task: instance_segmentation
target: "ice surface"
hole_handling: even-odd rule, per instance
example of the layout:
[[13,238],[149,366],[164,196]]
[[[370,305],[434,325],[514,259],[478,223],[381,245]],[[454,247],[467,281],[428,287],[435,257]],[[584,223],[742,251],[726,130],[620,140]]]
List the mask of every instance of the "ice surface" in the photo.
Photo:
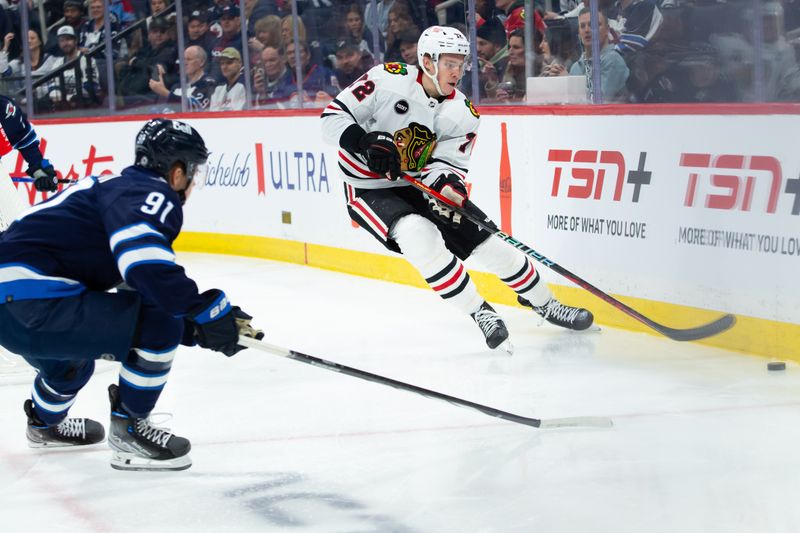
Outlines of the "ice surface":
[[[193,468],[179,474],[112,471],[106,445],[76,450],[31,450],[26,447],[22,407],[29,385],[0,386],[0,531],[196,532],[201,531],[398,532],[755,533],[800,531],[800,368],[791,362],[785,372],[768,372],[763,359],[621,331],[574,333],[541,324],[532,311],[496,306],[506,318],[516,350],[513,358],[488,351],[475,324],[428,291],[284,263],[198,254],[181,254],[179,259],[202,288],[221,287],[267,331],[269,342],[525,416],[544,418],[592,415],[613,417],[613,429],[540,430],[499,420],[482,414],[252,350],[230,357],[198,349],[181,348],[157,410],[174,413],[167,425],[192,441]],[[102,372],[86,386],[71,412],[108,423],[106,389],[116,372]]]

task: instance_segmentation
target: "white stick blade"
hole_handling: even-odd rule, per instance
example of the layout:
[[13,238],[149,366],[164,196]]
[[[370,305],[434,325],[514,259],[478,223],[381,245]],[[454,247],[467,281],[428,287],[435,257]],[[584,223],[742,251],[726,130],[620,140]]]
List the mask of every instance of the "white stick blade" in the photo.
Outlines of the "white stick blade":
[[607,417],[598,417],[589,416],[585,417],[573,417],[546,419],[542,419],[539,427],[543,429],[552,428],[588,427],[599,428],[608,428],[613,427],[613,421]]

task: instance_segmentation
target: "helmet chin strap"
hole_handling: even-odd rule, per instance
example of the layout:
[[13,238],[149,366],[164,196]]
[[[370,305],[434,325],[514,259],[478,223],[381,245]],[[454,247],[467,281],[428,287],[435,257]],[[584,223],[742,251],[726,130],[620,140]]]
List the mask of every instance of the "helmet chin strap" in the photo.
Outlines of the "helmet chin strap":
[[425,67],[422,68],[423,72],[433,83],[435,88],[440,96],[446,96],[442,90],[439,84],[438,79],[438,59],[434,61],[431,57],[431,62],[433,63],[433,67],[434,71],[432,76]]
[[186,199],[186,192],[191,184],[191,181],[186,187],[181,190],[177,191],[176,191],[179,197],[181,205],[185,205]]

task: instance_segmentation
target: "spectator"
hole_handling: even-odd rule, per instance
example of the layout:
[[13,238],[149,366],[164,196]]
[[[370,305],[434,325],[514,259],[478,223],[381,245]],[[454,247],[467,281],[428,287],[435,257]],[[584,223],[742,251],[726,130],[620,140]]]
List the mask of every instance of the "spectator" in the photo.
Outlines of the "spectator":
[[617,50],[628,61],[633,54],[646,48],[656,35],[663,22],[663,16],[654,3],[648,0],[617,0],[609,9],[607,14],[611,37],[610,41],[616,43]]
[[221,72],[221,66],[216,60],[221,57],[222,51],[228,48],[234,48],[239,52],[241,60],[242,46],[242,42],[240,12],[238,5],[227,4],[221,9],[219,21],[222,33],[218,39],[213,44],[211,54],[214,61],[211,70],[211,75],[219,81],[223,81],[226,77]]
[[526,90],[525,61],[524,30],[518,29],[511,33],[508,44],[508,60],[502,80],[495,92],[495,97],[498,101],[509,102],[517,102],[524,101]]
[[210,111],[223,111],[240,110],[244,109],[246,98],[246,93],[244,85],[242,81],[242,61],[240,52],[236,48],[230,47],[223,50],[218,58],[219,64],[224,81],[218,84],[211,96],[210,105]]
[[175,18],[175,12],[163,13],[167,8],[168,4],[167,0],[150,0],[150,15],[146,19],[145,25],[148,30],[151,23],[157,15],[162,18],[167,18],[171,22],[173,22]]
[[129,60],[120,70],[119,93],[125,97],[128,104],[155,103],[156,97],[150,90],[149,82],[151,78],[157,80],[164,76],[172,76],[177,58],[177,51],[169,32],[171,24],[164,18],[159,17],[152,20],[148,32],[148,38],[147,42],[138,53]]
[[281,47],[283,43],[281,32],[281,18],[275,15],[269,15],[258,20],[254,26],[254,31],[255,39],[260,42],[263,47],[271,46],[275,48]]
[[[63,4],[63,13],[64,25],[68,25],[72,27],[75,33],[76,38],[80,37],[81,26],[85,23],[84,14],[84,3],[80,0],[65,0]],[[45,47],[45,51],[52,55],[60,55],[61,51],[59,46],[57,32],[62,26],[58,27],[54,26],[48,33],[47,43]]]
[[412,17],[405,4],[395,4],[388,13],[388,26],[386,42],[387,46],[384,58],[384,62],[399,62],[403,59],[399,49],[400,43],[398,39],[401,34],[405,32],[411,31],[419,33]]
[[494,13],[496,8],[496,4],[494,0],[475,0],[475,6],[476,28],[480,28],[486,21],[494,17]]
[[77,37],[72,26],[64,25],[57,31],[57,40],[63,57],[56,57],[53,66],[55,70],[67,63],[80,59],[73,68],[64,69],[59,77],[51,81],[49,88],[49,96],[54,105],[58,108],[67,108],[84,107],[88,104],[100,104],[100,96],[99,73],[95,61],[85,56],[77,49]]
[[136,16],[130,3],[125,0],[110,0],[109,11],[114,14],[117,19],[120,23],[122,28],[126,27],[136,20]]
[[725,78],[720,73],[719,60],[713,47],[706,43],[690,43],[687,51],[681,51],[677,59],[660,55],[648,57],[648,76],[644,79],[650,82],[638,92],[636,101],[647,103],[664,103],[683,102],[700,103],[737,101],[736,85]]
[[248,26],[248,33],[253,34],[255,33],[255,25],[257,21],[267,16],[278,16],[278,9],[274,0],[244,0],[244,10]]
[[[504,24],[510,42],[510,34],[514,31],[520,29],[524,29],[525,21],[524,0],[495,0],[496,7],[504,12],[506,16]],[[547,29],[547,26],[538,11],[534,11],[534,29],[544,35]]]
[[[38,77],[42,76],[54,70],[55,58],[43,51],[41,39],[37,30],[31,28],[28,32],[28,44],[30,52],[30,57],[31,75],[34,80]],[[11,41],[16,36],[12,32],[5,36],[3,49],[0,53],[0,71],[3,77],[20,77],[25,75],[25,65],[22,57],[8,61],[8,51]],[[38,86],[34,92],[35,100],[47,99],[47,86]]]
[[346,40],[340,42],[336,52],[336,63],[335,74],[339,87],[346,87],[350,85],[368,70],[372,65],[372,61],[371,56],[367,53],[365,54],[356,44],[351,41]]
[[734,12],[730,15],[748,22],[741,28],[734,19],[724,33],[716,33],[709,36],[709,41],[718,50],[723,75],[734,83],[740,94],[742,101],[755,101],[754,68],[757,48],[761,51],[761,60],[764,65],[763,97],[765,101],[796,101],[800,96],[800,70],[797,63],[795,50],[787,41],[785,34],[784,14],[781,2],[770,1],[761,5],[761,18],[763,42],[759,48],[754,47],[751,41],[752,31],[749,25],[755,22],[751,9],[738,13]]
[[479,90],[482,97],[494,97],[499,81],[503,77],[508,59],[508,48],[504,26],[498,18],[492,17],[484,22],[477,30],[476,46],[479,68]]
[[410,29],[400,33],[397,37],[397,41],[402,61],[403,62],[410,65],[418,65],[417,44],[420,36],[419,32],[413,29]]
[[[626,93],[626,82],[630,71],[623,58],[609,42],[609,31],[608,20],[602,11],[598,11],[598,24],[600,52],[600,74],[602,103],[625,101]],[[581,56],[570,68],[569,74],[574,76],[581,75],[585,76],[587,97],[592,102],[594,98],[592,68],[592,34],[589,9],[585,8],[579,13],[579,34],[583,49]],[[566,71],[562,65],[551,67],[555,70],[554,75],[565,75]]]
[[[302,86],[304,93],[304,101],[318,107],[325,107],[339,91],[338,82],[334,73],[322,65],[312,61],[308,46],[305,42],[300,42],[300,62],[303,75]],[[296,70],[293,63],[295,46],[291,42],[286,48],[289,69],[293,77],[293,81],[297,86]],[[297,100],[297,94],[292,96]]]
[[[323,60],[322,53],[319,42],[315,41],[308,42],[306,26],[301,18],[297,18],[298,36],[298,42],[305,43],[309,51],[310,57],[313,63],[321,64]],[[291,16],[285,16],[281,21],[281,31],[283,46],[287,49],[288,59],[290,62],[294,61],[293,55],[288,53],[288,49],[289,45],[294,43],[294,37],[293,20]]]
[[343,40],[351,41],[358,44],[362,51],[369,51],[374,57],[376,53],[374,49],[373,37],[371,30],[367,28],[364,22],[364,13],[359,3],[350,3],[345,14],[345,36]]
[[[105,17],[104,0],[89,0],[89,19],[83,24],[78,35],[79,39],[79,49],[84,54],[88,54],[91,49],[105,42]],[[127,44],[122,40],[112,45],[112,52],[114,59],[123,58],[127,55]],[[119,22],[113,13],[109,13],[111,33],[112,31],[112,40],[120,30]],[[104,50],[100,50],[93,55],[99,63],[104,60]]]
[[287,65],[284,48],[267,45],[261,53],[261,67],[254,75],[254,85],[256,105],[263,108],[283,108],[297,91],[292,75]]
[[[140,26],[138,30],[128,36],[129,48],[129,52],[131,56],[138,54],[139,51],[147,39],[147,34],[150,24],[156,15],[169,21],[173,28],[175,23],[175,12],[166,13],[164,12],[167,8],[167,0],[147,0],[147,8],[150,14],[146,16],[144,25]],[[174,41],[177,39],[177,33],[171,32],[170,38]]]
[[564,63],[564,58],[555,56],[551,53],[550,42],[549,38],[550,34],[549,30],[544,33],[537,31],[533,34],[535,38],[534,43],[535,51],[534,66],[534,76],[540,76],[544,77],[561,75],[567,72],[572,63],[568,65]]
[[[377,13],[377,22],[379,31],[382,37],[386,40],[389,23],[389,12],[395,4],[395,0],[377,0],[375,5]],[[364,19],[369,27],[373,27],[373,7],[371,2],[367,2],[364,12]]]
[[188,21],[186,28],[186,37],[185,44],[186,48],[193,46],[200,46],[206,53],[206,55],[210,54],[216,38],[209,32],[209,28],[207,20],[207,12],[204,10],[196,9],[189,14]]
[[[191,112],[208,110],[210,106],[210,97],[216,85],[216,81],[205,73],[209,56],[203,47],[196,45],[190,45],[184,52],[184,62],[187,81],[187,111]],[[150,79],[149,88],[159,97],[159,101],[168,103],[179,109],[182,97],[182,86],[179,78],[168,90],[164,80],[164,68],[158,65],[159,73],[158,79]]]

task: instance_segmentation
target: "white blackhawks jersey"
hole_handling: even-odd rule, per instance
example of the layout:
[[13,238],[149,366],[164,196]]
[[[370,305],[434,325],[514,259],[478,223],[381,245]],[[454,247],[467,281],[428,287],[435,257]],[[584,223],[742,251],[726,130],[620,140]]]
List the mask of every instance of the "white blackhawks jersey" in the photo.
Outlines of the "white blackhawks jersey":
[[395,135],[403,129],[412,144],[417,133],[424,137],[426,128],[435,134],[437,143],[425,166],[420,169],[408,169],[408,174],[424,178],[445,173],[455,173],[465,180],[479,122],[479,114],[464,94],[457,90],[441,101],[428,96],[422,86],[422,72],[417,66],[400,63],[386,63],[374,67],[339,94],[322,113],[322,128],[325,141],[339,147],[339,165],[346,183],[358,188],[375,189],[409,185],[403,180],[391,181],[369,170],[362,156],[338,146],[341,134],[355,122],[367,132],[382,131]]

